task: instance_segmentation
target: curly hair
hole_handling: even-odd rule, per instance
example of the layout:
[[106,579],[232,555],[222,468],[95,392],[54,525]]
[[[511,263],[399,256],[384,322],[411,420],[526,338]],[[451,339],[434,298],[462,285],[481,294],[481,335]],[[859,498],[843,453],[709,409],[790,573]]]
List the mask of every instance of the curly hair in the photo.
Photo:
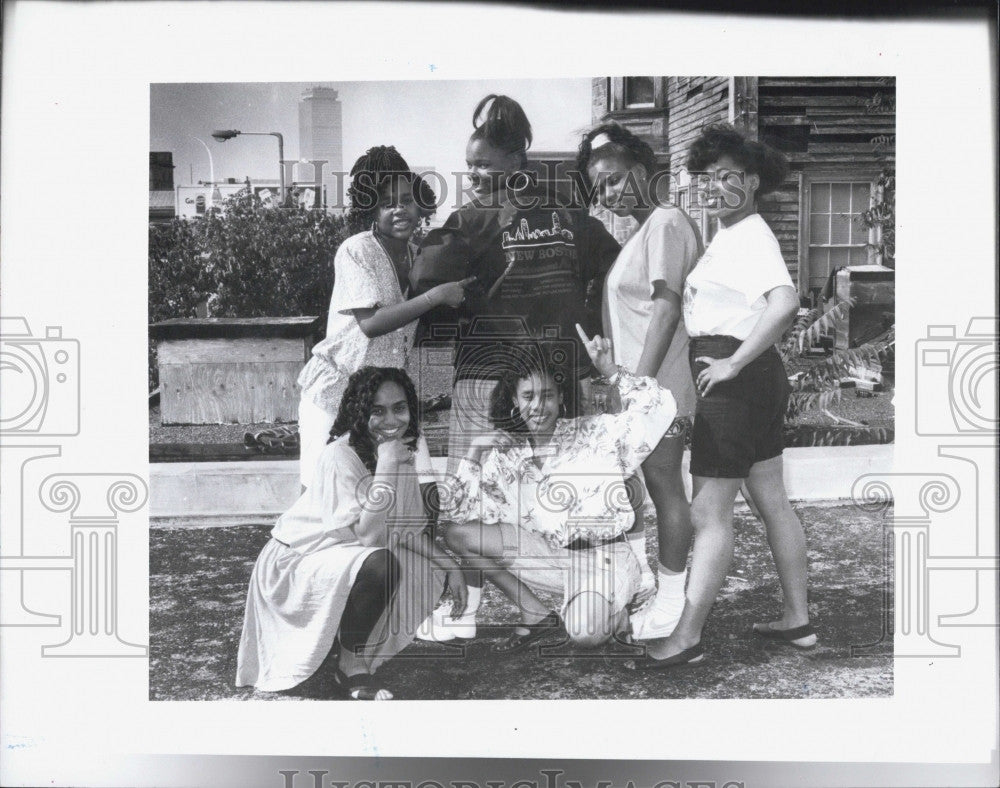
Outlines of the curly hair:
[[350,206],[347,213],[348,225],[354,233],[369,229],[376,218],[380,199],[386,196],[393,187],[401,183],[410,184],[417,205],[423,218],[433,215],[437,202],[436,194],[425,180],[411,171],[406,161],[393,146],[375,146],[367,150],[354,164],[350,172],[351,182],[347,190]]
[[406,372],[399,368],[365,366],[350,375],[328,442],[332,441],[344,434],[349,434],[348,442],[371,474],[375,472],[377,446],[368,426],[375,398],[382,384],[389,382],[397,383],[405,393],[410,416],[409,422],[402,439],[419,438],[418,413],[418,401],[414,384]]
[[[595,188],[590,178],[588,170],[591,162],[611,156],[620,156],[629,167],[640,165],[645,169],[648,176],[652,176],[659,168],[651,146],[634,133],[614,122],[607,122],[594,127],[584,135],[578,148],[576,167],[589,196]],[[593,149],[593,141],[602,135],[606,136],[608,141]]]
[[530,147],[533,137],[531,125],[523,109],[518,102],[504,95],[489,94],[478,103],[473,114],[474,130],[469,140],[484,140],[494,147],[506,153],[522,153],[522,167],[527,165],[526,151]]
[[784,154],[768,145],[747,138],[730,124],[721,123],[705,126],[688,151],[687,168],[693,172],[700,172],[727,155],[747,173],[757,175],[761,181],[756,195],[765,195],[773,191],[782,183],[788,172],[788,162]]
[[566,365],[542,362],[532,369],[508,369],[501,374],[490,396],[488,417],[491,424],[497,429],[514,434],[526,434],[529,430],[522,418],[516,400],[518,383],[534,375],[552,381],[561,395],[566,411],[566,417],[571,418],[576,416],[577,397],[575,376]]

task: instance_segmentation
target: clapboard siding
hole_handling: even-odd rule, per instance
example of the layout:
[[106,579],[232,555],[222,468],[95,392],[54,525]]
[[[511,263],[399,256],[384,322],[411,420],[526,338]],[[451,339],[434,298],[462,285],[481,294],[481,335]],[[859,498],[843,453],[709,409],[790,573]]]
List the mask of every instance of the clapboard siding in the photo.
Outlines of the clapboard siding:
[[783,255],[797,283],[800,265],[801,183],[811,173],[842,174],[845,178],[875,172],[894,163],[895,107],[895,80],[887,77],[760,77],[757,82],[759,139],[781,149],[789,159],[791,173],[779,191],[762,199],[761,212],[778,237]]
[[[793,280],[798,283],[800,267],[802,183],[812,174],[865,178],[894,163],[895,113],[895,80],[890,77],[858,77],[854,76],[810,77],[779,76],[773,77],[701,77],[660,77],[665,104],[647,117],[610,112],[609,78],[598,78],[593,81],[593,119],[612,117],[647,137],[661,160],[667,161],[675,177],[685,166],[689,147],[705,125],[735,117],[737,125],[747,133],[783,151],[790,161],[789,177],[776,192],[761,199],[760,212],[774,232]],[[665,134],[660,138],[662,113],[666,113]]]

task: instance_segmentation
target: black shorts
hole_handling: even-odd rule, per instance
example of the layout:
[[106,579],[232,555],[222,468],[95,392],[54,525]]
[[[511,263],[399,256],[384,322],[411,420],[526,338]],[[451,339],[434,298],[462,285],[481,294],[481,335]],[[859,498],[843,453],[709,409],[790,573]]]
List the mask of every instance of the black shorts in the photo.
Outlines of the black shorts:
[[[694,424],[692,431],[690,473],[695,476],[718,478],[746,478],[755,463],[781,455],[783,448],[783,426],[790,388],[785,369],[776,350],[772,346],[741,370],[735,378],[715,385],[707,397],[698,394]],[[692,378],[696,380],[698,374],[707,364],[695,361],[697,357],[728,358],[741,345],[742,341],[730,336],[715,335],[691,338],[689,356]]]

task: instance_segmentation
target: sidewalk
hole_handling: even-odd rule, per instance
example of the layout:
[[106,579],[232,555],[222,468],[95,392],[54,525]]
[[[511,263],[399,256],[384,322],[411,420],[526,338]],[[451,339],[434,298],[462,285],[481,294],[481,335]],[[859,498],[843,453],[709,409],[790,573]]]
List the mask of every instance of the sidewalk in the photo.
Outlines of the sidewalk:
[[[891,626],[891,555],[884,555],[883,531],[889,522],[846,503],[829,506],[801,505],[796,507],[806,529],[810,566],[810,615],[819,632],[819,646],[809,653],[757,639],[748,633],[753,622],[770,620],[780,613],[780,590],[760,523],[747,512],[736,513],[736,559],[703,636],[707,655],[703,665],[657,675],[632,674],[620,667],[631,648],[616,643],[594,653],[560,646],[555,654],[535,651],[502,657],[490,653],[490,644],[509,633],[515,618],[512,607],[488,584],[479,617],[482,634],[463,652],[445,644],[414,643],[380,670],[379,677],[401,699],[606,698],[781,698],[892,697],[893,689]],[[302,693],[270,694],[233,686],[248,578],[257,555],[266,542],[271,524],[191,528],[193,522],[177,517],[170,526],[154,526],[150,532],[150,699],[155,700],[304,700]],[[879,643],[886,620],[890,638],[873,650],[879,656],[851,657],[851,647]],[[309,690],[311,697],[332,697],[330,683],[319,676]],[[655,557],[655,525],[647,518],[649,556]]]

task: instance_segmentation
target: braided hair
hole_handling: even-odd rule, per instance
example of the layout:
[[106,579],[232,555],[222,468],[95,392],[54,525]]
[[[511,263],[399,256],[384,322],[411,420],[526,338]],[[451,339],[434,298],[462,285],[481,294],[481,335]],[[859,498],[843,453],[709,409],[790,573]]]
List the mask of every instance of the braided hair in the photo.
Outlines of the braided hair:
[[368,426],[377,392],[383,383],[394,382],[402,388],[405,394],[410,415],[409,423],[402,436],[402,440],[419,438],[418,413],[418,402],[414,384],[406,372],[398,368],[366,366],[353,373],[349,379],[328,442],[332,441],[344,434],[349,434],[348,442],[370,473],[375,474],[377,446]]
[[380,196],[399,183],[409,183],[422,217],[430,216],[435,210],[437,197],[427,182],[411,171],[406,161],[393,146],[373,146],[354,163],[350,172],[351,182],[347,190],[350,205],[347,215],[348,225],[353,232],[360,232],[369,228],[375,220]]
[[761,181],[756,194],[760,196],[772,192],[782,183],[788,172],[788,162],[784,154],[766,144],[748,139],[730,124],[720,123],[706,126],[689,149],[687,164],[689,170],[693,172],[703,171],[724,156],[728,156],[748,174],[756,174]]
[[473,114],[474,130],[469,140],[484,140],[495,148],[509,154],[521,152],[522,156],[522,167],[527,166],[527,150],[530,146],[533,138],[531,125],[523,109],[519,103],[505,95],[489,94],[478,103]]

